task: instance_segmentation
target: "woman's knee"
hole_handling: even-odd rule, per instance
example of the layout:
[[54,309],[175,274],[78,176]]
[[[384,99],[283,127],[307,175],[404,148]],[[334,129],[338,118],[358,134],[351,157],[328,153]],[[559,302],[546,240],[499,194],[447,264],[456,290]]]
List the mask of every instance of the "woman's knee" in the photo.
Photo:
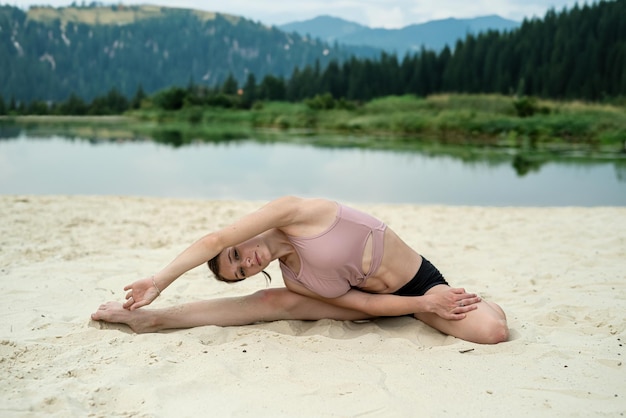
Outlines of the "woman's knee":
[[508,341],[509,335],[509,330],[507,325],[506,320],[498,319],[493,319],[485,326],[481,338],[485,344],[495,344]]
[[509,330],[505,314],[501,307],[495,303],[483,300],[482,307],[482,317],[479,319],[480,323],[476,337],[480,341],[476,341],[485,344],[495,344],[508,341],[509,336]]
[[503,319],[506,320],[506,315],[503,309],[497,304],[493,302],[485,300],[483,300],[483,302],[493,309],[496,313],[498,315]]
[[459,337],[476,343],[485,344],[495,344],[508,341],[509,337],[509,330],[505,314],[498,305],[496,309],[493,303],[481,303],[478,310],[468,314],[467,323],[466,320],[461,321],[462,325],[459,331]]

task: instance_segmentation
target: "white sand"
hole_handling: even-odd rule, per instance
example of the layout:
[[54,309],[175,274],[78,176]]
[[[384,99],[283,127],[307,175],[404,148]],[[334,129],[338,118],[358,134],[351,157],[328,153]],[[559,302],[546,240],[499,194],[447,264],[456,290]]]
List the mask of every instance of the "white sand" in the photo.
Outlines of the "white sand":
[[[342,417],[365,416],[384,417],[623,416],[626,412],[626,375],[624,362],[626,337],[626,208],[497,208],[396,205],[353,205],[378,216],[441,269],[453,286],[462,286],[500,304],[507,312],[512,333],[511,342],[485,347],[448,337],[409,317],[383,319],[361,324],[326,320],[315,322],[285,321],[231,328],[209,327],[141,335],[134,334],[125,326],[94,323],[88,317],[102,301],[123,299],[123,285],[155,272],[198,237],[260,206],[260,202],[179,201],[141,198],[0,196],[0,313],[0,417],[55,416],[214,417]],[[250,293],[266,286],[262,276],[234,286],[216,282],[203,266],[184,275],[152,305],[156,307],[221,296]],[[277,266],[271,267],[274,287],[282,284]]]

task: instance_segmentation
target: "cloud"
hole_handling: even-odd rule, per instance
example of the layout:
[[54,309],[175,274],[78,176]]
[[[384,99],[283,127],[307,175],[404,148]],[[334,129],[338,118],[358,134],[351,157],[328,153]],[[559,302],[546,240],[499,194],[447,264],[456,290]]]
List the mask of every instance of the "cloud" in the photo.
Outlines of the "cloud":
[[405,20],[406,14],[398,7],[380,9],[372,7],[366,10],[365,13],[367,20],[366,25],[372,27],[380,27],[389,29],[394,28],[400,28],[412,23]]

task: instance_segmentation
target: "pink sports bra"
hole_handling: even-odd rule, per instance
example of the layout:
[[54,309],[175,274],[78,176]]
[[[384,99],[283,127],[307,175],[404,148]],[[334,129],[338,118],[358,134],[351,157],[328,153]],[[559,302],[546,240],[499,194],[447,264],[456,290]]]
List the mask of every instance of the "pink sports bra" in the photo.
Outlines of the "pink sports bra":
[[[376,272],[382,262],[385,224],[372,216],[346,206],[339,204],[336,218],[332,225],[325,231],[315,236],[305,237],[288,236],[300,259],[300,271],[298,275],[281,261],[280,266],[284,278],[297,282],[319,295],[328,298],[338,297],[349,291],[352,286],[361,287],[368,278]],[[362,261],[366,243],[371,233],[372,237],[372,259],[369,271],[366,275],[362,270]]]

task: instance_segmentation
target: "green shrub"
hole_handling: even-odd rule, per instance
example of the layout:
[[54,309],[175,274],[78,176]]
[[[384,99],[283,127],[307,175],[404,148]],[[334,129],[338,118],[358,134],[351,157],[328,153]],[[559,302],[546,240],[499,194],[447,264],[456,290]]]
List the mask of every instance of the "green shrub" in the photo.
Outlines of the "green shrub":
[[549,114],[550,110],[548,107],[540,105],[538,100],[533,97],[523,96],[518,98],[513,101],[513,105],[515,109],[518,116],[523,118],[532,116],[536,114]]
[[314,98],[305,100],[305,104],[312,110],[327,110],[334,109],[336,106],[335,100],[330,93],[325,93],[322,95],[317,94]]
[[188,112],[188,119],[189,123],[194,124],[198,124],[202,121],[203,115],[202,109],[195,107]]

